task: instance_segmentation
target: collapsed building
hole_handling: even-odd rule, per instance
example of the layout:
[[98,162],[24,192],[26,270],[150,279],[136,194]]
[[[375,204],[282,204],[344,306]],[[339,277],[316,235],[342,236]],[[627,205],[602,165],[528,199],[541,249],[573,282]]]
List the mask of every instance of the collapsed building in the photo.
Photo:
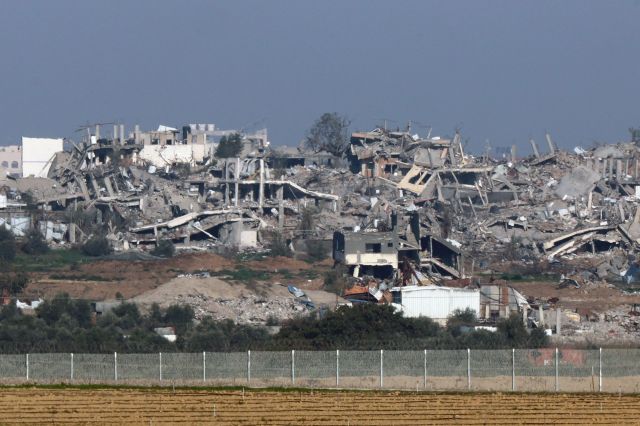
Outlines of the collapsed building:
[[82,142],[69,141],[63,152],[61,140],[23,139],[22,175],[6,176],[0,183],[0,221],[21,236],[31,227],[39,227],[48,240],[61,245],[81,243],[96,233],[105,233],[117,250],[147,249],[168,238],[181,249],[263,248],[276,233],[295,251],[310,241],[327,243],[336,263],[344,266],[353,286],[344,293],[349,300],[391,304],[411,287],[467,288],[479,294],[472,307],[482,318],[495,319],[537,307],[505,283],[496,285],[494,275],[521,269],[533,273],[554,272],[582,285],[607,280],[632,287],[640,278],[637,251],[640,241],[640,150],[635,129],[629,142],[561,152],[547,133],[545,152],[531,139],[532,155],[518,158],[514,147],[500,160],[487,155],[475,156],[466,149],[459,131],[449,138],[381,128],[351,134],[342,159],[324,151],[314,152],[299,148],[272,148],[266,130],[242,134],[240,151],[231,158],[216,157],[219,140],[236,132],[218,129],[214,124],[191,124],[177,128],[162,125],[151,131],[141,131],[138,125],[127,135],[123,125],[114,125],[110,136],[100,126],[86,127]]

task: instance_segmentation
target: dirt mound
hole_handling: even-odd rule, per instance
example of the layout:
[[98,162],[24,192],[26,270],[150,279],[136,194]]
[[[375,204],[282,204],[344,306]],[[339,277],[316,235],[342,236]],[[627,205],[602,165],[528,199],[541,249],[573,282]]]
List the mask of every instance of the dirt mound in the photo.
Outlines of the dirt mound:
[[[252,324],[263,324],[272,317],[281,321],[308,314],[309,309],[301,300],[297,299],[290,293],[285,285],[274,283],[240,283],[230,282],[214,277],[178,277],[131,300],[145,308],[156,302],[163,308],[174,304],[188,304],[194,309],[196,318],[201,319],[206,316],[211,316],[215,319],[230,319],[239,323]],[[310,291],[308,295],[317,306],[324,305],[332,308],[336,303],[336,295],[322,291]]]

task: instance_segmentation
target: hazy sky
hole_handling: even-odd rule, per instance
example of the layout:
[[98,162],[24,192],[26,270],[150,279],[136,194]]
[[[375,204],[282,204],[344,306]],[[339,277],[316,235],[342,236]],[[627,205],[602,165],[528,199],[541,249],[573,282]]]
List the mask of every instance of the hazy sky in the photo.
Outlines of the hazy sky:
[[386,118],[390,126],[404,126],[408,120],[433,127],[433,134],[449,134],[459,125],[472,150],[481,151],[488,139],[493,147],[515,144],[528,150],[530,136],[542,143],[547,129],[561,147],[588,146],[595,140],[612,142],[628,139],[628,127],[640,125],[640,1],[351,1],[161,1],[60,1],[0,0],[0,144],[18,143],[20,136],[74,137],[77,126],[89,122],[121,120],[130,129],[136,122],[146,129],[162,124],[213,123],[224,129],[267,125],[273,144],[297,144],[314,120],[325,111],[337,111],[352,119],[352,129],[370,129]]

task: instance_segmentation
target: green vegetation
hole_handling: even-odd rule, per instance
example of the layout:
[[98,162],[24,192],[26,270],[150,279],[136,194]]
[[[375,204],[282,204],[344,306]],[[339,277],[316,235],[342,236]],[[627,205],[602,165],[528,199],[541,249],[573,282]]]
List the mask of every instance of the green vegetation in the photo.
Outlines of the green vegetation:
[[267,246],[269,250],[268,255],[275,257],[279,256],[290,257],[292,254],[287,241],[282,234],[278,231],[272,231],[264,232],[263,236],[268,242]]
[[326,151],[334,155],[339,157],[343,155],[348,146],[349,140],[347,132],[350,122],[347,118],[335,113],[325,113],[318,119],[313,124],[308,133],[305,143],[307,147],[315,152]]
[[3,225],[0,228],[0,262],[9,262],[13,261],[16,256],[17,251],[15,238],[12,232]]
[[157,256],[169,258],[174,256],[176,251],[175,246],[171,240],[161,240],[155,248],[151,252],[152,255]]
[[234,158],[239,156],[242,151],[243,147],[242,137],[239,133],[235,133],[228,136],[223,136],[220,140],[219,144],[215,152],[215,156],[219,158]]
[[224,276],[228,276],[231,280],[241,282],[263,281],[267,280],[271,277],[271,273],[267,271],[257,270],[251,269],[241,265],[236,268],[232,270],[225,269],[220,271],[215,274],[217,275]]
[[39,272],[62,268],[68,266],[73,270],[81,263],[87,262],[91,259],[77,249],[58,249],[54,250],[50,250],[46,253],[38,255],[29,255],[22,253],[18,253],[13,263],[17,269],[26,272]]
[[429,318],[405,318],[388,305],[361,304],[350,307],[341,307],[321,319],[307,318],[296,319],[286,323],[270,344],[275,349],[291,348],[316,350],[345,349],[371,350],[378,349],[449,349],[479,348],[486,349],[515,348],[534,348],[548,345],[547,338],[542,330],[535,330],[529,333],[517,315],[498,322],[497,333],[484,330],[475,331],[469,327],[462,327],[475,322],[475,316],[472,311],[457,312],[450,319],[447,327],[443,328]]
[[[278,334],[270,336],[264,327],[237,325],[232,320],[218,321],[208,317],[196,324],[193,310],[187,306],[172,306],[163,310],[154,304],[147,315],[142,314],[134,304],[123,303],[94,320],[89,303],[83,300],[74,300],[63,294],[40,305],[34,315],[24,315],[13,305],[4,306],[0,311],[0,353],[51,352],[90,352],[94,353],[180,351],[192,352],[207,351],[281,350],[299,349],[320,350],[349,349],[397,349],[532,348],[548,345],[547,337],[539,329],[529,333],[517,316],[498,322],[498,332],[474,331],[467,326],[475,319],[472,312],[459,312],[451,318],[445,329],[428,318],[404,318],[387,305],[362,304],[351,307],[340,307],[337,311],[325,313],[322,318],[306,317],[285,322]],[[174,326],[178,336],[176,343],[171,343],[155,333],[153,328]],[[271,318],[268,324],[277,324],[276,318]]]
[[113,249],[110,243],[106,237],[102,236],[93,236],[86,241],[82,247],[82,250],[84,254],[95,257],[107,255],[112,253]]
[[27,233],[26,238],[21,248],[24,253],[34,255],[38,255],[47,253],[49,251],[49,247],[44,237],[40,231],[34,228]]

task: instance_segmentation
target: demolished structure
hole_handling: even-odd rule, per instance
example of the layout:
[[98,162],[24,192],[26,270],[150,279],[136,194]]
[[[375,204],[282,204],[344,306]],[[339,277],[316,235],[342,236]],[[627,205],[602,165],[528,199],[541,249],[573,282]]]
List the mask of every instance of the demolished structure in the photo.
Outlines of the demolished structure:
[[[100,127],[89,128],[82,142],[70,142],[68,151],[62,151],[62,142],[55,142],[55,155],[49,156],[53,143],[26,138],[26,154],[42,146],[42,160],[22,161],[23,177],[3,177],[0,195],[0,220],[21,236],[31,227],[39,227],[48,240],[62,245],[82,243],[93,234],[106,233],[116,250],[151,249],[162,240],[172,240],[179,249],[267,248],[276,235],[295,251],[299,241],[331,242],[334,261],[344,266],[353,286],[344,292],[347,300],[396,304],[405,312],[414,309],[393,301],[398,298],[411,299],[409,289],[418,286],[417,293],[455,288],[473,291],[475,300],[463,305],[477,311],[478,316],[488,320],[502,318],[516,311],[529,318],[539,305],[495,277],[515,270],[537,276],[548,272],[568,277],[583,286],[606,280],[632,286],[640,277],[636,256],[640,241],[640,150],[635,129],[630,142],[564,152],[546,134],[546,153],[531,139],[532,155],[518,159],[514,147],[506,158],[494,159],[488,155],[474,156],[465,148],[459,130],[450,138],[377,128],[367,132],[353,132],[342,159],[327,153],[271,147],[265,130],[241,136],[242,147],[235,158],[217,158],[216,149],[220,137],[232,134],[211,124],[193,124],[180,127],[160,126],[152,131],[135,130],[125,136],[123,125],[114,125],[111,137],[100,135]],[[450,303],[447,315],[460,306]]]

